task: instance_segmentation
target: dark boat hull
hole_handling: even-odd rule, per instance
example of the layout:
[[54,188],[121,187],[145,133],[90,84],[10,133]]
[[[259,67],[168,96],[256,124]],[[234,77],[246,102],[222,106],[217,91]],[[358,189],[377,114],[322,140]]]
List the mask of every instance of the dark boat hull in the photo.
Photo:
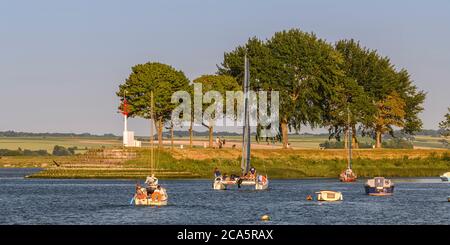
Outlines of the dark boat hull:
[[367,195],[376,196],[384,196],[393,195],[394,190],[394,186],[389,187],[385,187],[381,189],[377,189],[376,187],[371,187],[366,185],[365,188],[366,193]]

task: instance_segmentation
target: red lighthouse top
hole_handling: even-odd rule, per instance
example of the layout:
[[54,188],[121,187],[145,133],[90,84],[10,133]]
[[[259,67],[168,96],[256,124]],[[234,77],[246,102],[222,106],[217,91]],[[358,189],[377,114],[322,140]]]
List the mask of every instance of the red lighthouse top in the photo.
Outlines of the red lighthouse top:
[[122,108],[122,114],[126,116],[128,116],[129,113],[128,106],[126,98],[124,98]]

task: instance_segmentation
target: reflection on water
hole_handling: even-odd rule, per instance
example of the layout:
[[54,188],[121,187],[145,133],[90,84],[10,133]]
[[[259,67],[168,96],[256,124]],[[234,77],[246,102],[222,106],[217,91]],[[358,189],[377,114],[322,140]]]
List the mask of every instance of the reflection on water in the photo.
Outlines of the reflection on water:
[[[354,183],[341,183],[334,179],[280,180],[271,180],[271,190],[265,191],[241,190],[215,191],[211,189],[211,181],[203,180],[183,180],[161,181],[168,189],[170,206],[162,207],[137,207],[129,205],[134,189],[135,181],[117,180],[51,180],[25,179],[21,177],[37,170],[0,169],[0,224],[450,224],[450,203],[446,201],[450,193],[450,184],[441,182],[438,178],[395,178],[396,190],[393,197],[373,197],[365,195],[363,187],[364,180]],[[306,196],[320,190],[333,190],[343,192],[344,202],[322,203],[306,200]],[[273,220],[267,222],[258,221],[262,214],[269,214]]]

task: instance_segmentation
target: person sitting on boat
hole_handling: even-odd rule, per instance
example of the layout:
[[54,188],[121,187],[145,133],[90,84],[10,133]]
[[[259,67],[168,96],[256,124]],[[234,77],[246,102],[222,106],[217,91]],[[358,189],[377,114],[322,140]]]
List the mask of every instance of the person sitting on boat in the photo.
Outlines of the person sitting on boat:
[[230,179],[230,178],[227,173],[225,173],[222,175],[222,179],[226,181],[229,181]]
[[149,186],[154,186],[158,185],[158,180],[153,173],[152,175],[147,177],[145,183],[146,184]]
[[250,170],[250,172],[248,174],[248,179],[256,179],[256,170],[253,166]]
[[146,189],[142,187],[138,184],[136,184],[136,198],[139,199],[146,199],[147,197],[147,193]]
[[161,187],[162,186],[158,185],[151,195],[152,202],[153,201],[157,201],[155,200],[161,201],[162,195]]
[[215,178],[217,178],[221,176],[222,175],[219,169],[216,167],[214,170],[214,174]]

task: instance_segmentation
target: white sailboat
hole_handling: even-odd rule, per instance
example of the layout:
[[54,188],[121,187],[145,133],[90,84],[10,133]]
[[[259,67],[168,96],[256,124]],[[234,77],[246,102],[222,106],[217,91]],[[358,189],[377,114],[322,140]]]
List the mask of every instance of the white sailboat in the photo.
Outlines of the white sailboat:
[[249,67],[249,62],[246,55],[244,61],[245,65],[244,80],[243,84],[244,102],[244,120],[243,133],[242,156],[241,164],[242,176],[233,178],[230,176],[226,176],[220,175],[215,177],[213,184],[213,188],[216,190],[222,190],[226,189],[229,185],[238,185],[238,187],[245,186],[255,186],[255,190],[266,190],[269,184],[269,180],[267,175],[261,175],[257,174],[255,168],[251,167],[251,154],[250,156],[251,149],[250,126],[249,99],[250,78]]
[[[146,186],[137,185],[135,194],[133,198],[135,205],[156,206],[162,206],[167,205],[168,199],[168,195],[166,189],[159,185],[158,180],[155,176],[154,171],[156,168],[155,164],[154,153],[153,126],[152,124],[150,135],[150,160],[151,176],[147,178],[145,182]],[[153,125],[154,117],[153,109],[154,107],[153,92],[151,92],[151,120]]]
[[353,172],[352,167],[352,130],[350,124],[350,112],[348,108],[347,107],[348,121],[348,133],[347,137],[348,147],[348,162],[347,169],[346,169],[340,174],[339,178],[341,182],[354,182],[357,180],[357,176],[355,172]]

